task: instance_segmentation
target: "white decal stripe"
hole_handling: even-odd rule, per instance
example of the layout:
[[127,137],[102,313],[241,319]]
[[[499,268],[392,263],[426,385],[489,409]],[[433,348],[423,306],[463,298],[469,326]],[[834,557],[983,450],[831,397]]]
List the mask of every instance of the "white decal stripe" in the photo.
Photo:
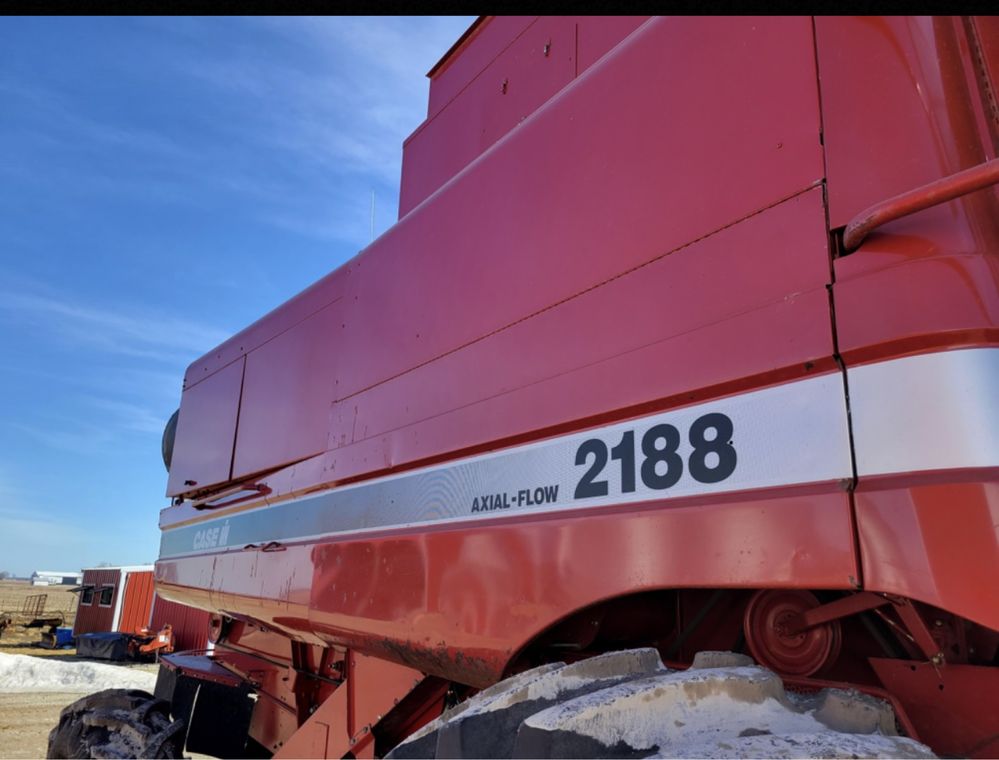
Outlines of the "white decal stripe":
[[[264,544],[398,528],[473,521],[483,518],[613,505],[852,478],[843,378],[836,372],[461,460],[334,489],[299,499],[163,531],[160,558]],[[726,427],[731,422],[732,434],[722,441],[714,440],[720,427]],[[583,481],[592,470],[588,490]]]
[[999,466],[999,348],[973,348],[918,355],[848,369],[848,382],[858,476],[947,469]]

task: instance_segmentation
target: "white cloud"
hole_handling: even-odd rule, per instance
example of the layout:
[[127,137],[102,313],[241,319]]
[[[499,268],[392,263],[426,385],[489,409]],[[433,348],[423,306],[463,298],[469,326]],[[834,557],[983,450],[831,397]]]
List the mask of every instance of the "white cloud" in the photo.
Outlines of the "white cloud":
[[46,426],[13,422],[6,423],[13,429],[48,448],[80,455],[94,455],[111,452],[113,435],[107,427],[66,419],[59,419]]
[[211,327],[192,321],[167,315],[81,305],[47,295],[7,291],[0,291],[0,309],[7,321],[21,326],[29,325],[77,344],[108,353],[172,362],[190,361],[225,340],[232,332]]
[[[153,41],[150,55],[164,61],[164,77],[185,77],[219,94],[207,107],[184,116],[185,133],[177,135],[178,121],[155,125],[108,120],[101,114],[91,114],[74,93],[41,87],[0,76],[0,94],[19,102],[21,111],[34,113],[33,129],[17,136],[29,145],[102,155],[112,152],[130,154],[125,172],[120,162],[90,167],[86,173],[68,174],[57,161],[44,181],[57,181],[61,189],[84,199],[99,193],[169,204],[218,203],[227,196],[250,211],[254,219],[308,237],[360,247],[370,242],[369,207],[371,192],[377,194],[377,232],[383,232],[396,218],[402,142],[425,116],[428,85],[424,75],[474,18],[290,17],[284,18],[137,20]],[[29,161],[31,152],[0,162],[0,172],[33,185],[43,181]],[[242,25],[235,35],[226,26]],[[254,154],[260,161],[245,161]]]
[[78,106],[70,102],[68,98],[53,90],[41,87],[36,83],[29,86],[7,77],[0,77],[0,92],[6,99],[15,98],[22,101],[21,109],[26,103],[39,118],[32,137],[54,144],[61,144],[77,150],[91,145],[101,150],[113,149],[138,151],[147,154],[155,154],[172,161],[191,158],[190,152],[176,141],[161,132],[98,120],[83,114]]
[[260,151],[275,155],[279,171],[266,179],[271,188],[282,187],[285,202],[274,196],[263,218],[280,227],[323,240],[337,240],[361,246],[370,242],[369,218],[370,194],[375,191],[378,211],[375,231],[380,232],[395,221],[403,141],[425,117],[428,85],[424,75],[467,26],[473,18],[291,18],[242,20],[259,32],[296,45],[300,51],[293,61],[262,58],[246,48],[219,46],[201,49],[198,56],[177,56],[173,63],[180,71],[234,98],[257,103],[250,119],[235,119],[219,126],[240,141],[259,146]]
[[16,547],[30,547],[29,551],[49,549],[74,549],[88,541],[88,533],[78,525],[69,524],[64,518],[46,516],[45,510],[28,510],[19,505],[14,507],[6,506],[0,507],[0,524],[4,528],[0,533],[2,540],[0,547],[0,556],[10,557]]
[[85,400],[92,405],[110,414],[114,425],[129,430],[145,433],[161,434],[167,420],[156,412],[143,405],[99,397],[93,397]]

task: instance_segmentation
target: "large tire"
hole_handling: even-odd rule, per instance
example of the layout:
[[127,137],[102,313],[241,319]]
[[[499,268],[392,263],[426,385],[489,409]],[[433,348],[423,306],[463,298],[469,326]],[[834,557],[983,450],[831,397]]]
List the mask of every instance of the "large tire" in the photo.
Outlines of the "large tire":
[[642,757],[849,758],[864,757],[935,758],[929,748],[909,738],[898,736],[893,711],[887,703],[852,690],[827,689],[809,696],[787,694],[779,677],[740,654],[702,651],[687,671],[665,669],[654,648],[610,653],[568,665],[550,664],[508,678],[451,709],[387,753],[389,758],[627,758]]
[[177,427],[179,416],[179,408],[170,417],[165,427],[161,440],[161,451],[163,462],[168,473],[170,471],[175,443]]
[[109,689],[82,698],[61,710],[59,724],[49,733],[47,758],[182,758],[185,725],[180,721],[170,721],[168,704],[141,690]]

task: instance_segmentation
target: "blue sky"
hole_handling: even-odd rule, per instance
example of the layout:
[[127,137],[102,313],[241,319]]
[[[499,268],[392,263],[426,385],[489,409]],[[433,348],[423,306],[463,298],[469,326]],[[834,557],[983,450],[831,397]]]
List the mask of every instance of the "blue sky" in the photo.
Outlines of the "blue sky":
[[167,478],[158,452],[163,424],[178,405],[183,371],[192,360],[351,257],[371,240],[371,196],[375,195],[375,235],[396,219],[402,141],[426,115],[427,72],[474,18],[449,18],[115,19],[0,19],[0,465],[0,569],[23,575],[38,569],[70,570],[103,562],[129,564],[154,561],[158,548],[157,521]]

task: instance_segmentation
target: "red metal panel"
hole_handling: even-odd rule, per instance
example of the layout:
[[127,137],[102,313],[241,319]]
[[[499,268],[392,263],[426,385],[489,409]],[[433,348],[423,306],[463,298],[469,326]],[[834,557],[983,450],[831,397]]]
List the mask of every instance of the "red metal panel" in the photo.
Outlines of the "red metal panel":
[[147,625],[149,618],[153,595],[153,571],[136,571],[126,572],[124,594],[118,625],[116,630],[128,633],[133,633]]
[[968,55],[966,33],[959,19],[948,17],[822,17],[815,20],[827,162],[830,223],[832,227],[842,226],[867,206],[981,162],[989,157],[991,140],[982,132],[982,101]]
[[334,394],[334,369],[337,356],[334,346],[343,329],[344,304],[337,302],[323,309],[248,355],[246,363],[233,471],[234,478],[301,459],[326,450],[330,401]]
[[349,283],[353,262],[349,262],[302,291],[294,298],[277,307],[267,314],[191,364],[185,372],[184,383],[185,392],[211,376],[217,371],[306,319],[313,314],[344,296],[344,290]]
[[353,737],[359,744],[363,737],[372,736],[371,730],[392,708],[395,702],[410,691],[425,678],[421,672],[378,659],[351,652],[349,680],[353,693],[352,725],[347,726],[353,733]]
[[171,496],[225,482],[230,476],[243,372],[244,360],[238,360],[184,391],[177,429],[174,453],[168,480],[167,495]]
[[[827,156],[830,224],[842,226],[864,208],[976,164],[994,155],[965,25],[953,18],[817,18],[816,29]],[[836,259],[834,292],[840,353],[848,364],[929,348],[999,340],[999,265],[994,254],[999,248],[999,191],[992,187],[900,219],[877,228],[853,254]],[[857,127],[858,114],[863,114],[863,130]]]
[[[356,757],[351,753],[350,737],[347,731],[345,718],[348,712],[349,690],[345,687],[341,687],[322,703],[317,710],[278,750],[274,756],[276,760],[283,758],[329,758]],[[341,750],[331,752],[330,747]],[[269,746],[270,742],[262,742],[265,746]]]
[[[565,83],[523,66],[530,97],[518,104],[510,77],[506,94],[489,92],[490,77],[535,51],[546,27],[539,21],[491,52],[475,35],[433,75],[446,80],[431,96],[432,120],[409,140],[401,209],[442,187],[358,258],[190,367],[194,383],[247,352],[254,372],[253,409],[273,407],[290,437],[270,441],[263,411],[242,433],[236,472],[248,473],[314,454],[331,403],[329,452],[275,475],[269,497],[523,439],[833,369],[824,217],[816,182],[822,177],[812,27],[803,19],[664,19],[645,25],[514,130],[519,118]],[[497,679],[522,645],[570,612],[624,594],[665,588],[866,588],[911,596],[998,629],[995,595],[999,471],[862,478],[855,502],[836,483],[513,519],[508,522],[377,535],[159,562],[156,570],[166,596],[263,620],[272,632],[344,646],[479,686]],[[992,149],[973,67],[960,59],[966,27],[954,20],[821,19],[817,22],[832,223],[840,226],[862,207],[980,161]],[[840,348],[848,364],[938,346],[999,342],[996,193],[981,193],[879,228],[857,253],[836,261]],[[358,706],[342,689],[284,752],[299,754],[355,735],[335,725]],[[577,68],[619,33],[578,20]],[[259,711],[253,736],[278,738],[294,732],[295,716]],[[163,521],[193,517],[193,509],[171,509]],[[978,682],[961,679],[945,687],[968,692]],[[939,686],[926,673],[911,691]],[[328,306],[328,322],[309,317]]]
[[406,214],[574,78],[585,71],[649,17],[645,16],[621,17],[598,16],[544,17],[486,17],[460,48],[460,55],[447,59],[442,69],[432,72],[428,118],[404,143],[403,170],[400,193],[400,217]]
[[[816,92],[809,23],[799,19],[730,20],[667,19],[646,25],[567,91],[435,198],[435,203],[411,214],[363,254],[195,364],[187,376],[209,376],[185,391],[170,493],[186,478],[204,483],[221,478],[237,382],[238,364],[228,366],[218,378],[211,373],[223,362],[274,339],[303,344],[291,331],[313,329],[302,320],[339,298],[344,310],[339,335],[311,349],[338,358],[330,386],[317,377],[306,398],[291,401],[291,417],[309,417],[302,440],[283,440],[255,455],[250,443],[240,473],[275,465],[313,449],[318,425],[311,411],[404,373],[645,264],[806,188],[821,176]],[[827,322],[811,309],[822,309],[820,291],[802,293],[794,264],[780,294],[799,294],[766,307],[775,311],[804,308],[808,314],[757,315],[759,328],[774,318],[795,332],[756,361],[762,372],[831,354],[831,349],[813,350],[828,338]],[[705,274],[695,281],[669,284],[671,299],[684,302],[692,315],[706,317],[714,307],[693,297]],[[209,476],[190,477],[204,453],[192,445],[195,424],[205,426]],[[505,419],[495,416],[476,430],[483,441],[509,432]],[[282,367],[269,366],[260,389],[294,382]],[[373,458],[362,454],[362,473],[390,465],[396,457],[385,451]],[[824,266],[816,241],[825,236],[816,224],[808,267]],[[705,73],[700,86],[674,73],[694,64]],[[734,163],[759,182],[728,184]],[[265,441],[263,419],[252,425],[247,441]],[[558,374],[543,357],[534,376],[538,379]],[[504,381],[514,388],[520,371],[512,361]],[[595,412],[590,405],[563,412],[565,419]],[[586,130],[565,130],[570,121],[588,124]],[[338,425],[333,445],[347,444]],[[612,377],[601,388],[617,387],[621,377]],[[755,108],[760,98],[769,99],[770,109]],[[695,363],[685,362],[684,371],[698,373]],[[709,383],[725,380],[707,372]],[[691,339],[677,330],[675,341]]]
[[[486,442],[521,443],[544,432],[553,433],[571,429],[580,411],[605,409],[612,395],[622,405],[638,405],[660,394],[672,394],[649,408],[662,408],[685,399],[696,400],[802,375],[808,372],[833,369],[831,357],[816,359],[812,367],[800,351],[803,346],[819,347],[829,336],[828,326],[817,320],[828,315],[828,298],[824,292],[814,291],[797,296],[792,302],[774,304],[741,316],[737,331],[727,324],[713,325],[632,351],[572,372],[554,377],[426,419],[336,450],[325,455],[325,477],[349,478],[411,463],[437,453],[464,449],[466,454],[491,447]],[[670,359],[679,355],[696,355],[707,346],[713,346],[716,352],[702,364],[682,366],[682,378],[691,382],[691,390],[678,388],[681,378],[670,379]],[[721,386],[706,388],[699,384],[723,380],[732,362],[741,362],[748,375]],[[767,331],[780,324],[783,337],[778,345],[769,340]],[[615,419],[624,415],[624,408],[616,414],[609,413],[594,421]],[[786,364],[801,358],[800,367]]]
[[[249,350],[286,329],[299,316],[339,298],[346,305],[333,380],[340,409],[363,401],[364,420],[359,431],[340,419],[325,473],[310,459],[311,484],[365,474],[423,457],[527,435],[545,425],[580,426],[588,415],[622,415],[637,404],[677,404],[834,368],[827,293],[828,261],[820,193],[808,190],[822,175],[811,27],[801,19],[724,20],[670,19],[648,24],[356,259],[218,351]],[[719,500],[692,500],[518,521],[506,525],[289,547],[279,553],[239,552],[159,562],[157,579],[170,599],[254,616],[305,640],[314,635],[481,684],[497,678],[517,647],[567,613],[611,596],[647,589],[699,586],[848,588],[857,575],[848,498],[835,483],[816,487]],[[705,552],[696,535],[713,535],[717,550]],[[700,83],[678,74],[693,67],[705,73]],[[734,165],[754,182],[730,182]],[[206,356],[192,371],[210,370],[216,358]],[[593,556],[614,557],[614,563],[578,562]],[[311,485],[288,476],[289,488]]]
[[576,70],[576,25],[571,17],[546,17],[538,18],[492,61],[443,109],[415,132],[404,144],[403,178],[400,189],[400,217],[406,214],[537,109],[574,78]]
[[999,597],[994,580],[999,574],[999,470],[971,471],[861,479],[856,496],[857,523],[866,588],[910,597],[942,608],[999,631]]
[[[575,71],[575,26],[572,20],[564,17],[540,17],[521,35],[462,92],[460,99],[450,105],[448,118],[462,120],[464,129],[478,134],[480,148],[477,155],[534,112],[573,79]],[[460,163],[461,167],[475,156]],[[474,118],[478,123],[468,123]]]
[[972,56],[975,62],[985,105],[983,117],[987,122],[986,130],[991,134],[995,145],[999,148],[999,18],[992,16],[975,16],[965,24],[969,30]]
[[[74,622],[73,635],[77,636],[86,633],[112,631],[114,621],[114,611],[117,600],[117,595],[120,591],[119,587],[121,574],[119,569],[104,568],[84,570],[83,585],[91,585],[95,587],[92,604],[86,605],[82,604],[83,596],[82,591],[79,597],[76,617]],[[100,605],[100,594],[102,587],[111,585],[115,590],[112,596],[111,604],[107,606]]]
[[920,740],[928,744],[943,757],[993,758],[999,756],[999,711],[995,710],[994,695],[999,693],[999,668],[948,664],[942,667],[929,662],[914,663],[906,660],[872,658],[871,663],[883,683],[898,697],[909,716],[920,728]]
[[576,16],[575,20],[577,27],[577,57],[578,65],[577,74],[581,74],[643,23],[648,20],[649,16]]
[[[352,263],[348,327],[339,351],[365,361],[344,361],[338,372],[341,397],[373,385],[560,302],[809,187],[822,176],[816,90],[809,23],[802,19],[718,20],[671,18],[648,24],[470,168],[426,205],[406,217]],[[755,181],[731,183],[733,165]],[[702,72],[697,82],[678,73],[692,68]]]
[[536,20],[537,16],[486,16],[459,47],[442,60],[428,75],[431,79],[429,91],[428,119],[437,114],[471,82],[531,24]]
[[420,672],[385,661],[348,652],[347,681],[335,691],[276,754],[274,758],[321,757],[325,758],[356,757],[372,757],[374,737],[372,729],[401,699],[424,679]]
[[156,594],[154,598],[148,627],[157,631],[162,629],[166,624],[170,624],[173,630],[175,650],[181,651],[206,649],[208,641],[207,636],[209,612],[165,599]]
[[[460,176],[426,205],[409,215],[356,259],[191,366],[187,378],[207,374],[341,296],[349,304],[344,341],[335,347],[338,354],[350,353],[337,386],[344,395],[391,377],[550,306],[807,188],[822,176],[811,25],[803,19],[716,20],[676,18],[649,23]],[[754,182],[730,182],[734,165]],[[697,83],[678,74],[693,67],[703,73]]]
[[[848,495],[834,483],[731,498],[722,504],[711,498],[678,499],[637,508],[615,508],[520,519],[500,524],[295,546],[276,553],[240,552],[160,561],[157,565],[157,584],[174,598],[198,603],[204,598],[197,589],[210,577],[218,607],[253,615],[280,630],[303,633],[314,631],[327,640],[379,656],[449,678],[482,686],[498,678],[514,653],[533,636],[570,612],[618,595],[661,588],[702,587],[755,587],[850,588],[857,577]],[[709,542],[691,539],[710,535]]]
[[[446,356],[335,404],[330,422],[331,442],[342,447],[328,456],[328,468],[342,478],[360,474],[357,455],[371,466],[395,466],[490,442],[495,437],[527,433],[628,407],[737,381],[748,389],[760,383],[759,375],[779,370],[801,377],[833,354],[826,287],[829,274],[821,190],[815,189]],[[352,451],[346,444],[376,439]]]
[[840,350],[848,364],[941,346],[999,342],[999,261],[994,254],[947,254],[945,246],[932,246],[934,255],[920,256],[898,240],[866,243],[859,253],[836,262],[838,281],[834,288]]
[[259,699],[266,701],[262,709],[254,709],[248,731],[248,735],[272,752],[276,752],[280,747],[284,738],[293,736],[299,727],[296,710],[285,702],[269,695],[276,693],[282,694],[288,699],[286,684],[280,683],[276,685],[285,689],[275,688],[276,677],[274,670],[268,670],[263,673],[255,673],[263,682],[258,691]]

